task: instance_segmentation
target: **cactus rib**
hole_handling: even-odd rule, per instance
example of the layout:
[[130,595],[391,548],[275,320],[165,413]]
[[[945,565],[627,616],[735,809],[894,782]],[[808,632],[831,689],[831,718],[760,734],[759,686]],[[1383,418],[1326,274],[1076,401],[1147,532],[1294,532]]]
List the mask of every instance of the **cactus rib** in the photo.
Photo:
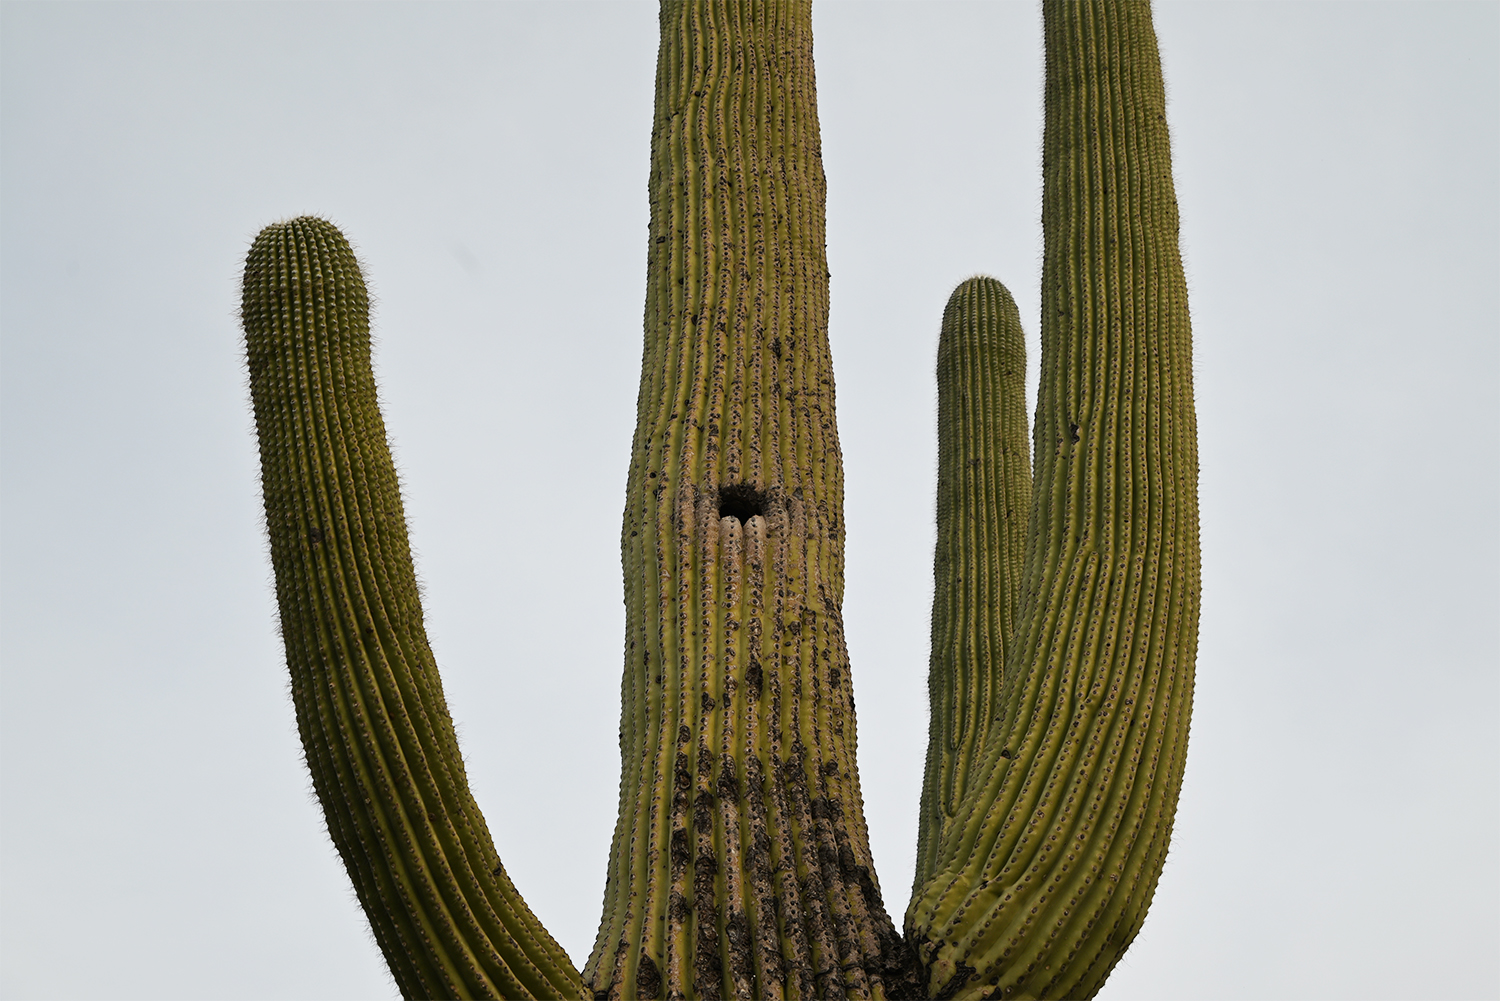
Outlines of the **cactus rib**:
[[583,983],[565,954],[529,910],[505,873],[469,787],[435,663],[427,643],[400,495],[371,371],[367,292],[357,261],[345,238],[327,221],[306,217],[266,227],[253,244],[244,271],[242,317],[261,458],[265,511],[292,692],[305,755],[328,828],[404,997],[580,997]]
[[1183,770],[1191,705],[1199,597],[1196,446],[1190,335],[1158,51],[1147,3],[1106,0],[1049,0],[1044,6],[1046,57],[1042,372],[1035,433],[1036,476],[1016,639],[1005,662],[1004,716],[985,744],[987,780],[973,785],[944,836],[937,871],[908,911],[907,930],[928,970],[928,997],[1085,997],[1096,992],[1140,927],[1164,861]]

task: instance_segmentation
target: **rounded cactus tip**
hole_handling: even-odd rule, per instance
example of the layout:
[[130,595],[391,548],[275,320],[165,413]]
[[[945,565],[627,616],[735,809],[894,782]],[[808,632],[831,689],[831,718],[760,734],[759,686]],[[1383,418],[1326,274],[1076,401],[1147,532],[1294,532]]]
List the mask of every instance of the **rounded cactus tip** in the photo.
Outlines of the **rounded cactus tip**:
[[322,247],[339,254],[353,256],[352,247],[340,229],[332,222],[319,216],[304,215],[271,223],[260,230],[252,244],[248,257],[251,261],[262,255],[278,253],[276,248],[299,245],[313,247]]
[[1014,299],[1005,284],[992,276],[981,273],[976,273],[962,281],[955,287],[952,295],[956,297],[965,294],[972,294],[981,292],[999,296],[1006,300]]
[[269,224],[258,233],[247,255],[245,273],[245,285],[247,294],[256,279],[283,272],[295,273],[306,279],[316,278],[321,271],[324,277],[363,280],[352,245],[338,227],[328,220],[317,216],[305,215]]
[[306,336],[320,342],[357,344],[368,350],[369,297],[361,267],[349,242],[335,224],[315,216],[301,216],[267,225],[259,232],[246,257],[242,276],[240,317],[253,367],[258,353]]
[[280,220],[267,225],[259,233],[257,241],[270,235],[286,232],[301,232],[309,234],[315,233],[344,239],[343,234],[337,226],[327,219],[314,215],[302,215],[296,217]]

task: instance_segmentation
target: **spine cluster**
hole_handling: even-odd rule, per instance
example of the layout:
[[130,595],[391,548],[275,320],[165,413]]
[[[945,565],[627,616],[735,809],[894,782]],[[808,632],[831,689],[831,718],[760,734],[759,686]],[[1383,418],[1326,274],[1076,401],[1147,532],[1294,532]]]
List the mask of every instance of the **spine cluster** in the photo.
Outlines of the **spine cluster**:
[[600,932],[585,974],[598,998],[886,997],[909,971],[905,946],[884,909],[870,857],[855,757],[854,708],[841,616],[844,576],[841,468],[827,332],[828,282],[824,234],[825,192],[816,109],[810,9],[806,0],[663,2],[650,179],[651,219],[642,375],[622,537],[627,623],[621,735],[621,796]]
[[506,875],[470,790],[424,626],[399,490],[371,371],[367,292],[358,263],[342,234],[323,219],[302,218],[263,229],[248,255],[243,282],[242,318],[261,457],[264,500],[284,643],[305,757],[332,837],[395,979],[405,997],[580,997],[583,985],[564,952],[536,920]]
[[1045,4],[1046,80],[1044,163],[1043,359],[1035,436],[1035,484],[1017,628],[1004,668],[1003,716],[986,740],[980,774],[943,838],[935,874],[912,904],[906,924],[929,976],[925,997],[1086,997],[1097,991],[1140,927],[1163,865],[1182,777],[1192,696],[1199,598],[1197,474],[1190,335],[1159,58],[1147,3],[1110,0],[1062,0]]

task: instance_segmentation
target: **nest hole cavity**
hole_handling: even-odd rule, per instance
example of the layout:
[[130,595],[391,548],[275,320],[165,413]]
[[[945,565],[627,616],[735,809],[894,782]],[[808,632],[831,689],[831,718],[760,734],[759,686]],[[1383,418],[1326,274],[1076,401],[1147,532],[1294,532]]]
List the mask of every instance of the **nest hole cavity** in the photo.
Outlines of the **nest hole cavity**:
[[747,523],[752,516],[766,516],[766,494],[748,483],[738,483],[722,486],[719,491],[718,512],[720,517],[735,517],[742,525]]

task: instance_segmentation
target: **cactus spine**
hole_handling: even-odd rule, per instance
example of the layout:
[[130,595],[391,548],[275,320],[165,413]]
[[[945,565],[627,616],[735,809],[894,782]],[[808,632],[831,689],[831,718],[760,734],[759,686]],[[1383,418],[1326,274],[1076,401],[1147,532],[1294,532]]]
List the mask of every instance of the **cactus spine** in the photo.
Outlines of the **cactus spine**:
[[1147,3],[1067,0],[1044,4],[1046,59],[1044,170],[1043,361],[1035,438],[1035,484],[1016,637],[1005,662],[1004,714],[986,741],[983,766],[944,837],[934,875],[908,911],[907,930],[928,971],[927,997],[1080,997],[1095,993],[1140,927],[1163,864],[1182,775],[1192,694],[1199,591],[1195,426],[1190,335],[1158,51]]
[[931,648],[929,745],[922,793],[914,894],[932,877],[942,835],[979,770],[989,725],[1001,715],[1001,671],[1013,632],[1013,613],[1018,605],[1031,486],[1030,452],[1025,409],[1025,343],[1018,310],[1008,290],[994,278],[976,277],[957,286],[943,313],[936,375],[939,386],[937,520]]
[[310,217],[266,228],[247,257],[242,310],[283,636],[305,756],[333,839],[405,997],[582,997],[608,998],[1077,997],[1094,994],[1139,929],[1163,863],[1182,773],[1191,703],[1199,582],[1191,348],[1159,64],[1148,4],[1134,0],[1045,0],[1043,368],[1034,439],[1035,483],[1028,478],[1020,329],[1011,297],[990,278],[965,282],[949,301],[940,348],[940,488],[931,672],[932,732],[920,819],[918,874],[903,941],[886,913],[871,862],[856,765],[853,699],[843,629],[842,479],[828,343],[824,203],[808,0],[665,0],[661,8],[642,375],[622,537],[627,616],[620,804],[599,935],[582,977],[517,895],[472,799],[423,625],[402,510],[370,366],[367,294],[350,246],[330,224]]
[[400,497],[371,370],[367,290],[353,253],[338,229],[319,219],[301,218],[262,230],[248,255],[243,282],[242,318],[262,465],[262,485],[284,643],[305,756],[330,832],[393,974],[405,997],[580,997],[583,985],[566,955],[534,917],[504,872],[481,813],[472,799],[435,663],[427,642]]
[[621,797],[600,931],[585,974],[597,997],[887,997],[908,972],[904,944],[884,908],[871,864],[855,757],[854,711],[841,617],[844,576],[841,468],[827,332],[828,294],[822,172],[808,0],[670,2],[662,3],[650,185],[651,213],[643,367],[622,540],[627,610],[627,651],[623,684]]

